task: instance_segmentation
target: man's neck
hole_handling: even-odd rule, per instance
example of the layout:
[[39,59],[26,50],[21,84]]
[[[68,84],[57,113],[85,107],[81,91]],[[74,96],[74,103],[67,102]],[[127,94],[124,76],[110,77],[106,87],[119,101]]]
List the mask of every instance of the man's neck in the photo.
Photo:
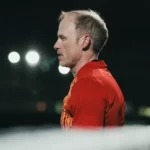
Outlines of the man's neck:
[[87,59],[80,59],[82,60],[78,62],[75,67],[72,68],[71,71],[74,77],[76,76],[78,72],[83,66],[89,62],[91,62],[93,60],[97,60],[98,59],[94,53],[93,55],[92,55]]

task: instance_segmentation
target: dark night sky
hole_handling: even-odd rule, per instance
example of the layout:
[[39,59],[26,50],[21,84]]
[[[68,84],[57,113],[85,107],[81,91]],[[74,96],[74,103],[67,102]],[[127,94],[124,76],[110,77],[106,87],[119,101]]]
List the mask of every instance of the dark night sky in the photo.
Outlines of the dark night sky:
[[[135,104],[135,105],[144,104],[150,105],[148,84],[150,80],[149,76],[150,76],[148,65],[150,42],[149,32],[150,28],[149,16],[150,12],[150,6],[147,0],[140,1],[138,0],[118,0],[114,1],[110,0],[74,1],[67,1],[69,2],[62,1],[52,4],[52,1],[48,3],[30,1],[29,3],[20,1],[6,2],[1,6],[0,13],[0,63],[1,67],[0,74],[0,85],[1,107],[3,107],[4,103],[8,101],[7,105],[14,102],[20,105],[20,101],[24,101],[28,103],[27,101],[44,99],[50,102],[60,100],[67,94],[67,90],[72,79],[72,75],[63,76],[59,74],[57,69],[58,63],[53,58],[56,54],[53,48],[53,45],[57,37],[56,35],[57,31],[57,19],[61,10],[79,9],[90,8],[99,11],[106,22],[110,33],[110,37],[108,42],[101,54],[101,58],[105,60],[108,65],[110,70],[123,90],[126,100]],[[23,60],[17,65],[12,65],[8,62],[7,55],[12,50],[18,51],[21,55],[22,58],[28,49],[35,48],[42,54],[42,65],[32,69],[25,64]],[[42,70],[43,62],[50,60],[51,62],[49,69]],[[33,96],[34,90],[39,92],[39,95]]]

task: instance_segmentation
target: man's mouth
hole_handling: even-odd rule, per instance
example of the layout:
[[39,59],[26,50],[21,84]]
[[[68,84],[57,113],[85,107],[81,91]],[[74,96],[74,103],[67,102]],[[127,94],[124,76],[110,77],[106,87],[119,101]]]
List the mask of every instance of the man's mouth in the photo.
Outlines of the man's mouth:
[[60,58],[64,55],[60,54],[56,54],[58,55],[58,59],[62,59]]

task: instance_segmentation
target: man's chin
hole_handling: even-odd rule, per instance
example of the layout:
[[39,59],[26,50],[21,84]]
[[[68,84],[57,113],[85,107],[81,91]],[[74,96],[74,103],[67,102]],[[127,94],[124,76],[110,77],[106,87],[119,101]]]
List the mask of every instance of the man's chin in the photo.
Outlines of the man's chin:
[[64,63],[60,62],[59,61],[59,65],[63,67],[68,67],[70,66]]
[[60,66],[70,68],[71,69],[72,68],[70,63],[68,63],[64,61],[61,61],[60,59],[59,64]]

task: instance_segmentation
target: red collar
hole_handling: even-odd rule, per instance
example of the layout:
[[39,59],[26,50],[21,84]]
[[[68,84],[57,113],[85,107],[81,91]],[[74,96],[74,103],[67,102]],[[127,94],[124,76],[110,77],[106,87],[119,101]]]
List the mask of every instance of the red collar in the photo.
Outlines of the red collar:
[[89,73],[94,69],[98,69],[99,68],[103,69],[108,67],[107,66],[105,62],[103,61],[105,60],[94,60],[90,62],[89,62],[86,64],[78,71],[77,76],[80,77],[78,76],[83,76],[88,73]]

